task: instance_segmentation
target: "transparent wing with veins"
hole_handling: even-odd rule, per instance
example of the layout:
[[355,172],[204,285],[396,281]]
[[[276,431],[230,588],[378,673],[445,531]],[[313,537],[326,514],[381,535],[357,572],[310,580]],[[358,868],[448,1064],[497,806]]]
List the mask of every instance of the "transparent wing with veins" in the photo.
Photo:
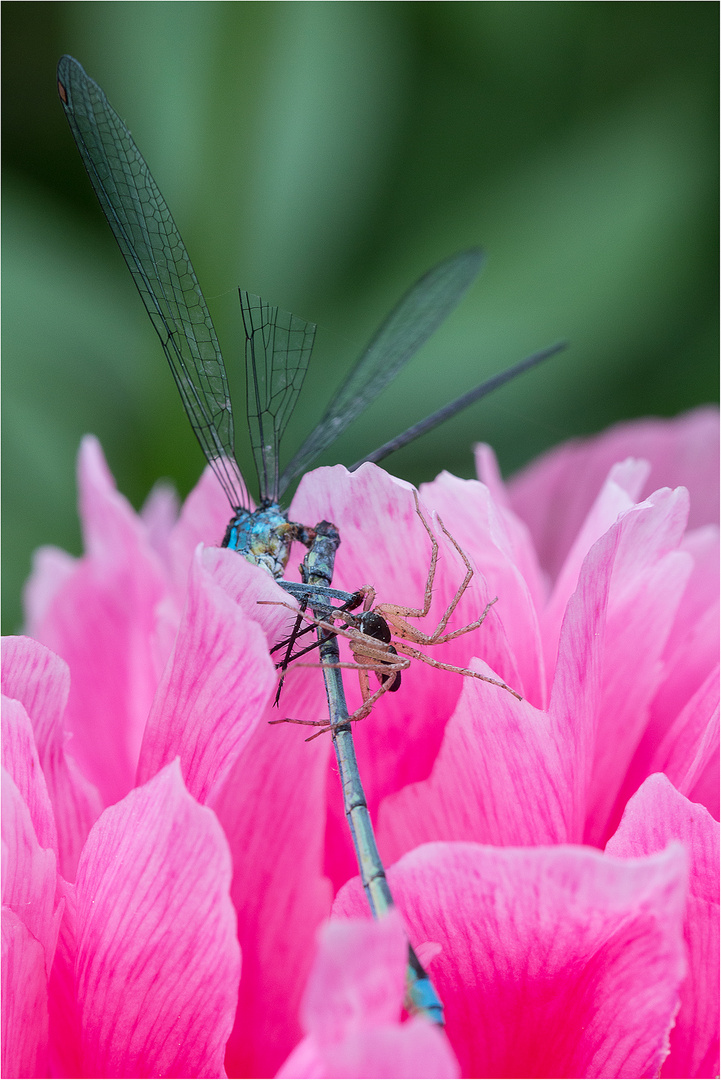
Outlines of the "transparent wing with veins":
[[256,295],[240,290],[240,300],[246,339],[246,375],[248,427],[259,481],[261,502],[277,503],[279,495],[279,448],[284,431],[296,404],[308,366],[314,342],[316,326],[290,313],[269,304]]
[[235,460],[233,420],[226,372],[213,323],[186,249],[166,203],[127,128],[101,90],[72,57],[63,56],[58,67],[58,87],[62,105],[94,189],[124,257],[168,359],[186,411],[202,449],[233,507],[249,507],[248,493]]
[[382,324],[348,376],[331,401],[322,418],[294,456],[280,478],[279,489],[281,494],[295,477],[302,473],[382,391],[457,305],[479,272],[484,259],[483,253],[475,248],[457,254],[445,260],[422,276],[401,299]]

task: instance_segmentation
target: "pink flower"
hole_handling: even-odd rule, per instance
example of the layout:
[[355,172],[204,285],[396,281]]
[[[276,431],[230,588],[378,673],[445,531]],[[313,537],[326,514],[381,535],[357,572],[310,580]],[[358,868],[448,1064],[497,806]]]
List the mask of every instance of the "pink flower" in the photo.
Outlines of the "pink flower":
[[[267,647],[285,635],[291,614],[256,601],[288,599],[264,571],[213,545],[223,535],[228,511],[212,474],[206,473],[176,519],[172,498],[161,488],[137,517],[116,491],[96,443],[86,439],[79,462],[85,554],[79,561],[51,548],[40,551],[26,595],[29,637],[5,641],[3,835],[7,861],[3,898],[4,1075],[194,1076],[358,1076],[709,1076],[718,1070],[718,534],[715,517],[718,417],[708,409],[675,420],[631,424],[547,455],[504,489],[489,448],[478,450],[480,483],[443,474],[420,491],[425,515],[439,514],[476,569],[448,628],[471,623],[494,595],[499,598],[480,629],[424,650],[433,658],[505,680],[524,700],[482,681],[413,661],[397,694],[385,695],[355,730],[364,783],[402,921],[433,977],[446,1008],[447,1034],[401,1016],[405,944],[398,921],[344,925],[337,918],[366,918],[328,736],[307,744],[303,727],[269,726],[276,675]],[[290,508],[293,521],[334,520],[342,533],[334,584],[349,591],[372,583],[379,602],[422,607],[431,547],[407,484],[369,465],[350,475],[340,466],[305,477]],[[319,671],[297,667],[286,680],[280,714],[318,720],[328,713]],[[464,563],[435,522],[440,552],[430,615],[418,624],[432,632],[464,577]],[[351,708],[362,701],[356,678],[345,678]]]

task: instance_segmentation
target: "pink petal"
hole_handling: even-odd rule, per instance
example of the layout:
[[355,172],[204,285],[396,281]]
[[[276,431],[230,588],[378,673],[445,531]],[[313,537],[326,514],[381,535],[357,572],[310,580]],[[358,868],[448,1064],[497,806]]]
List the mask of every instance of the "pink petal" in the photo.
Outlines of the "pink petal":
[[[685,859],[681,848],[633,861],[614,860],[586,848],[493,849],[470,844],[429,844],[407,855],[389,871],[389,882],[413,941],[438,941],[444,949],[431,966],[431,974],[446,1009],[447,1033],[465,1076],[655,1077],[666,1052],[668,1035],[678,1004],[678,990],[685,968],[681,927],[686,882]],[[337,896],[333,914],[351,916],[362,914],[364,901],[358,882],[354,881]]]
[[[147,724],[138,769],[138,783],[143,783],[179,755],[185,782],[195,799],[206,804],[214,790],[220,788],[259,720],[276,685],[275,668],[268,654],[266,640],[259,626],[245,615],[241,607],[217,584],[205,568],[200,551],[196,555],[188,585],[187,603],[171,657],[163,674]],[[241,575],[252,569],[233,552],[225,552],[226,558],[233,559],[236,572]]]
[[219,548],[205,548],[202,554],[202,562],[205,569],[216,583],[241,609],[247,618],[261,627],[270,645],[287,636],[294,623],[297,604],[289,594],[262,568],[249,563],[235,551]]
[[717,666],[683,710],[662,741],[652,759],[650,771],[664,773],[679,792],[696,802],[704,802],[708,809],[718,820],[719,796],[718,755],[719,749],[719,671]]
[[563,444],[540,458],[514,477],[509,486],[513,509],[529,525],[543,567],[555,578],[611,466],[631,456],[648,460],[651,465],[650,474],[638,498],[663,486],[686,486],[691,492],[691,527],[717,522],[719,511],[719,423],[717,410],[712,407],[702,407],[670,420],[651,419],[619,424],[599,436]]
[[105,811],[92,830],[78,868],[77,892],[78,912],[77,996],[81,1013],[84,1075],[123,1077],[154,1076],[197,1077],[224,1076],[223,1055],[234,1014],[240,965],[233,910],[229,898],[231,867],[226,841],[212,812],[200,806],[186,793],[177,763],[172,763],[142,788],[135,789],[122,802]]
[[210,546],[220,547],[232,512],[227,499],[211,467],[207,466],[195,487],[184,502],[176,525],[169,539],[168,547],[171,573],[176,591],[182,601],[193,556],[199,543]]
[[[709,611],[717,613],[719,605],[719,526],[708,526],[685,533],[681,548],[690,554],[693,560],[693,570],[684,595],[684,602],[669,642],[669,652],[673,653],[684,645],[700,620]],[[705,672],[717,657],[718,628],[714,639],[709,644]],[[704,642],[698,641],[697,646],[703,646]],[[698,681],[691,688],[696,688]]]
[[12,778],[24,803],[28,810],[35,834],[41,847],[51,849],[57,857],[58,843],[54,817],[45,779],[41,769],[30,720],[21,702],[2,696],[2,766]]
[[616,528],[596,543],[584,564],[576,593],[570,599],[563,624],[549,713],[545,714],[493,687],[468,679],[458,708],[446,728],[444,742],[429,780],[410,786],[384,801],[379,814],[379,836],[384,857],[389,862],[421,843],[435,839],[465,839],[498,844],[536,844],[581,839],[599,690],[606,600],[618,542]]
[[2,839],[5,851],[3,878],[3,906],[12,908],[44,950],[46,974],[51,970],[63,905],[56,906],[56,858],[53,851],[40,846],[27,808],[11,776],[3,770],[2,777]]
[[630,459],[611,470],[585,520],[557,577],[550,597],[542,613],[543,642],[548,664],[552,668],[558,634],[568,600],[575,589],[584,559],[594,544],[613,527],[620,515],[631,510],[635,505],[634,496],[641,485],[639,471],[646,472],[645,463]]
[[607,852],[621,858],[636,858],[662,850],[670,840],[682,840],[690,858],[689,895],[684,922],[684,933],[689,953],[690,971],[681,988],[681,1008],[671,1036],[671,1052],[661,1072],[662,1077],[707,1077],[719,1074],[719,827],[702,807],[690,802],[677,792],[666,777],[658,774],[649,778],[630,801],[618,830],[606,846]]
[[176,524],[179,513],[179,503],[177,494],[173,486],[166,482],[160,481],[155,484],[149,494],[140,512],[140,516],[147,530],[148,539],[152,547],[158,554],[163,561],[167,563],[169,556],[169,541]]
[[662,656],[691,568],[689,556],[677,550],[682,536],[687,509],[686,492],[658,491],[646,501],[621,515],[617,524],[619,545],[614,564],[605,634],[603,666],[603,697],[600,703],[592,777],[589,791],[585,842],[602,844],[615,824],[612,812],[625,772],[629,767],[643,734],[649,710],[662,676]]
[[78,562],[77,569],[55,596],[36,635],[68,663],[71,673],[71,685],[65,726],[73,733],[72,753],[87,777],[98,787],[105,802],[114,802],[132,787],[144,727],[159,675],[158,658],[155,648],[156,607],[163,598],[166,585],[160,562],[149,544],[144,527],[125,500],[116,491],[96,441],[89,438],[83,441],[79,461],[81,508],[87,554]]
[[[43,645],[29,638],[13,637],[2,640],[2,680],[3,692],[23,703],[32,723],[39,759],[52,804],[57,832],[60,871],[69,879],[73,881],[80,852],[90,829],[102,809],[98,792],[81,774],[72,757],[66,753],[66,734],[64,730],[64,717],[70,682],[67,665]],[[53,846],[49,838],[46,846]]]
[[438,1029],[418,1017],[402,1025],[377,1027],[372,1030],[350,1036],[341,1045],[328,1047],[325,1052],[326,1068],[325,1077],[367,1077],[454,1078],[460,1076],[459,1065],[445,1035]]
[[160,568],[149,543],[148,531],[142,519],[133,509],[125,497],[119,493],[102,451],[99,441],[93,436],[86,436],[81,443],[77,464],[80,518],[82,523],[85,555],[98,560],[100,564],[112,562],[120,555],[127,558],[128,553],[140,554],[148,560],[156,571]]
[[432,840],[471,840],[488,843],[511,844],[564,842],[567,838],[571,786],[561,766],[555,733],[547,715],[485,683],[466,679],[461,699],[445,730],[445,737],[430,779],[409,786],[384,800],[379,808],[378,839],[384,861],[390,863],[420,844]]
[[294,1051],[277,1076],[364,1077],[434,1077],[457,1076],[457,1064],[443,1034],[424,1020],[416,1019],[404,1024],[399,1023],[404,990],[407,955],[407,939],[397,912],[378,922],[362,920],[328,922],[320,931],[318,953],[303,1000],[302,1014],[304,1029],[310,1034]]
[[[491,499],[502,519],[504,532],[508,538],[514,562],[518,567],[531,595],[536,610],[542,610],[548,593],[548,583],[545,575],[538,562],[537,554],[527,525],[511,509],[509,496],[501,475],[495,453],[488,444],[478,444],[475,449],[478,476],[489,491]],[[448,474],[442,473],[441,478]]]
[[38,1077],[48,1075],[48,1017],[47,980],[44,949],[12,909],[2,907],[2,982],[4,999],[2,1013],[2,1076],[7,1077]]
[[[56,945],[64,911],[63,885],[57,874],[55,853],[39,845],[29,810],[10,775],[3,770],[2,793],[3,889],[3,984],[4,998],[3,1021],[3,1074],[10,1076],[46,1075],[48,1044],[48,982],[56,955]],[[23,708],[15,701],[16,709]]]
[[[717,593],[714,597],[714,584],[709,582],[709,596],[712,602],[710,607],[698,617],[686,636],[672,652],[667,646],[664,658],[664,676],[652,705],[651,714],[644,738],[645,759],[643,763],[647,769],[649,757],[676,722],[680,714],[703,686],[717,666],[719,653],[719,616]],[[674,626],[686,619],[686,595],[684,594]]]
[[67,665],[51,651],[31,638],[18,636],[2,638],[2,687],[3,693],[22,702],[32,720],[35,737],[40,757],[44,761],[54,743],[62,742],[62,718],[69,694],[70,678]]
[[[441,516],[444,524],[487,581],[490,597],[499,597],[492,613],[503,627],[503,637],[496,632],[495,621],[487,620],[475,636],[475,651],[512,686],[538,707],[544,707],[548,697],[535,601],[540,601],[542,592],[534,555],[524,526],[513,515],[496,504],[488,488],[476,481],[462,480],[444,472],[433,483],[422,486],[423,500]],[[450,598],[461,577],[446,590]],[[514,658],[511,665],[508,660],[509,655]]]
[[[236,762],[222,792],[213,804],[232,850],[234,870],[232,897],[238,914],[238,935],[244,958],[235,1026],[229,1041],[226,1064],[230,1076],[272,1076],[301,1037],[298,1015],[299,1003],[315,953],[315,933],[320,922],[329,915],[332,891],[323,871],[326,814],[328,762],[331,747],[329,737],[306,744],[306,731],[301,727],[271,726],[264,721],[280,714],[270,707]],[[323,683],[316,671],[293,683],[293,715],[312,717],[323,714]]]
[[[549,663],[553,660],[557,630],[560,625],[568,598],[575,588],[582,563],[593,544],[613,526],[621,515],[632,513],[638,516],[641,512],[633,499],[641,485],[638,472],[645,469],[645,463],[630,459],[611,470],[576,538],[570,552],[557,577],[552,594],[543,613],[542,624],[544,647]],[[636,561],[639,557],[647,563],[652,557],[657,561],[661,556],[677,549],[682,539],[688,511],[688,498],[685,490],[679,490],[673,497],[672,507],[667,505],[669,493],[663,496],[658,493],[652,497],[656,502],[662,499],[663,505],[655,520],[643,513],[633,532],[627,522],[628,537],[624,545],[625,558],[617,570],[616,588],[622,593],[627,580],[632,582],[638,567]]]
[[567,805],[569,809],[568,839],[580,841],[583,833],[596,739],[596,729],[603,685],[603,659],[610,587],[619,545],[620,526],[616,524],[593,545],[582,565],[576,589],[568,602],[560,630],[557,659],[549,708],[559,752],[563,760],[562,766],[568,788]]
[[719,803],[720,799],[718,762],[719,756],[719,733],[717,721],[713,728],[707,728],[695,759],[682,782],[684,786],[688,783],[688,796],[690,800],[704,805],[712,816],[718,821],[721,816]]
[[49,1003],[51,1076],[83,1076],[80,1022],[75,982],[75,965],[77,950],[76,886],[58,878],[58,894],[62,899],[64,907],[49,984]]
[[78,560],[62,550],[50,545],[37,548],[33,554],[31,575],[23,588],[23,604],[27,634],[37,636],[55,597],[72,575],[77,566]]
[[[664,651],[663,664],[664,677],[651,704],[649,719],[619,796],[620,809],[615,813],[615,819],[619,818],[625,804],[647,776],[656,771],[666,771],[659,754],[667,739],[676,744],[683,728],[689,736],[693,726],[693,701],[713,680],[719,657],[719,569],[718,528],[709,527],[685,536],[682,547],[694,560],[693,572],[688,582]],[[718,794],[717,769],[712,767],[708,783],[694,800],[701,801],[718,817]],[[677,775],[671,778],[678,788],[680,780]]]
[[348,1036],[342,1043],[319,1048],[313,1036],[303,1040],[277,1073],[276,1077],[379,1078],[455,1078],[460,1075],[457,1061],[442,1031],[419,1018],[415,1018],[401,1025],[379,1025]]
[[404,990],[407,955],[407,940],[399,914],[394,911],[377,923],[366,920],[340,920],[327,922],[318,932],[318,952],[304,995],[301,1012],[301,1021],[305,1032],[314,1036],[320,1046],[335,1043],[370,1026],[400,1021]]

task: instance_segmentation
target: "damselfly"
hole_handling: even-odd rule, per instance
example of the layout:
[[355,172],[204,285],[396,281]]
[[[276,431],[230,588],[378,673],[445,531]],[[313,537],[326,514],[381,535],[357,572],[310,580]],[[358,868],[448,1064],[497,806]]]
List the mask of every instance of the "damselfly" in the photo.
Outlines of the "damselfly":
[[[189,420],[203,451],[234,511],[222,542],[282,579],[293,539],[312,543],[313,529],[288,521],[278,502],[286,490],[391,381],[461,299],[481,268],[484,256],[478,248],[462,252],[439,264],[416,282],[387,317],[328,406],[326,412],[281,474],[279,466],[280,441],[300,394],[314,343],[316,326],[241,289],[240,300],[246,339],[247,424],[259,483],[259,507],[254,511],[236,459],[233,415],[225,365],[208,308],[184,244],[168,207],[128,130],[99,87],[71,56],[62,56],[58,68],[58,89],[63,107],[92,184],[166,354]],[[563,348],[557,344],[530,357],[457,400],[363,459],[377,461],[518,373]]]
[[[335,554],[340,538],[334,526],[321,522],[315,529],[288,521],[278,502],[287,488],[379,394],[462,298],[481,267],[484,255],[476,248],[448,258],[420,279],[393,309],[329,404],[324,415],[281,474],[279,464],[280,442],[299,396],[314,344],[315,325],[269,305],[251,293],[239,292],[247,345],[245,349],[248,427],[259,484],[259,506],[254,511],[235,456],[234,424],[227,375],[213,323],[186,249],[167,206],[127,128],[98,87],[73,57],[62,56],[57,70],[60,100],[94,189],[164,349],[195,435],[234,512],[222,542],[282,579],[294,539],[308,545],[301,585],[281,584],[310,606],[320,621],[327,611]],[[374,915],[381,915],[393,904],[378,853],[352,744],[335,636],[320,643],[335,749],[344,791],[345,807],[364,885]],[[478,387],[367,457],[376,461],[522,371],[562,348],[558,344],[531,357]],[[442,1007],[428,978],[409,945],[407,1006],[442,1024]]]

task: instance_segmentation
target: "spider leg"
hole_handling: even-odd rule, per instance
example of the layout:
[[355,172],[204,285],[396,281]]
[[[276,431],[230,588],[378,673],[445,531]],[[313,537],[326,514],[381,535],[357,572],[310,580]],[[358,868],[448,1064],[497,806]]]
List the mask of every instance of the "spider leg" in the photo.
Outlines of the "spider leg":
[[320,663],[316,664],[308,663],[299,663],[293,666],[299,668],[344,669],[359,671],[373,671],[380,675],[385,675],[403,671],[408,669],[410,662],[406,657],[398,656],[394,662],[380,661],[376,663],[358,663],[350,661],[342,661],[330,664]]
[[[282,661],[276,664],[276,668],[282,671],[273,704],[278,705],[280,694],[289,665],[300,657],[312,651],[337,634],[352,638],[357,631],[347,630],[327,622],[307,612],[307,601],[302,601],[299,609],[283,601],[256,601],[260,604],[286,607],[296,615],[296,621],[291,636],[270,649],[271,653],[287,645],[287,652]],[[323,636],[295,653],[291,653],[294,642],[300,637],[317,628],[323,630]],[[341,608],[332,608],[331,619],[337,612],[340,617],[347,617],[346,604]],[[353,602],[353,606],[357,606],[360,601],[359,597],[360,593],[356,593],[348,603]],[[303,619],[308,625],[302,630],[298,629]],[[323,666],[321,665],[294,665],[298,666]]]
[[280,719],[275,719],[268,721],[268,725],[277,725],[287,723],[308,726],[313,726],[322,727],[325,729],[329,729],[329,723],[327,720],[319,721],[304,720],[293,718],[284,718]]
[[425,644],[434,644],[441,640],[446,626],[471,580],[474,572],[468,557],[444,525],[439,515],[438,522],[441,529],[459,553],[466,567],[466,573],[454,596],[432,634],[425,634],[407,622],[408,617],[423,618],[429,613],[432,600],[432,592],[438,560],[439,547],[437,539],[421,510],[418,495],[414,490],[414,496],[418,515],[431,540],[432,548],[431,560],[426,584],[423,608],[412,608],[395,605],[381,605],[376,609],[392,625],[398,636]]
[[523,701],[523,697],[502,681],[493,679],[473,670],[452,665],[437,661],[418,650],[399,642],[397,648],[411,658],[420,660],[435,668],[453,672],[466,676],[473,677],[506,690],[519,701]]
[[[321,729],[304,741],[309,742],[323,734],[345,725],[362,719],[370,713],[375,702],[382,696],[386,689],[385,684],[383,684],[365,700],[362,706],[340,723],[335,725],[331,724],[326,721],[310,721],[291,718],[286,718],[269,721],[269,724],[291,723],[300,725],[317,727]],[[352,666],[350,665],[327,665],[332,667],[341,666]]]
[[255,604],[265,606],[283,606],[295,614],[297,614],[299,609],[288,602],[282,601],[258,600]]
[[286,723],[307,726],[313,726],[322,728],[304,741],[308,742],[327,732],[333,730],[333,726],[327,721],[314,721],[291,718],[276,719],[267,722],[272,725]]
[[[464,578],[434,631],[430,634],[425,634],[407,622],[405,616],[416,616],[416,612],[393,605],[381,605],[376,609],[390,622],[399,637],[427,646],[446,642],[480,627],[492,605],[497,601],[497,597],[490,601],[479,618],[466,626],[447,634],[444,633],[447,624],[474,575],[474,570],[466,554],[438,515],[438,524],[458,552],[466,567],[466,572]],[[429,581],[432,585],[432,577],[429,572]],[[435,564],[431,568],[435,573]]]
[[432,592],[437,564],[439,548],[437,539],[421,510],[418,493],[414,488],[414,497],[417,513],[431,541],[432,550],[424,597],[424,605],[422,609],[407,609],[405,613],[408,616],[423,618],[429,613],[432,601]]
[[417,491],[413,490],[416,511],[430,539],[432,547],[431,557],[424,595],[424,603],[422,608],[415,608],[391,604],[378,605],[375,610],[396,627],[401,636],[406,636],[401,632],[401,627],[408,630],[414,629],[404,622],[406,617],[423,618],[429,613],[432,601],[432,592],[438,557],[438,542],[430,526],[426,520],[421,510]]
[[364,599],[362,611],[365,612],[372,609],[376,594],[374,587],[369,585],[364,585],[358,591],[356,595],[363,594]]
[[429,640],[420,639],[415,642],[416,644],[432,645],[444,643],[454,639],[478,628],[482,625],[492,606],[499,600],[497,596],[493,600],[489,601],[481,615],[477,620],[463,627],[451,632]]
[[366,717],[372,711],[372,707],[376,702],[386,691],[386,684],[381,684],[364,702],[361,706],[350,715],[344,723],[349,723],[356,722]]
[[[287,647],[286,655],[282,661],[276,664],[276,668],[286,669],[290,663],[318,647],[334,635],[328,631],[311,644],[293,653],[292,648],[299,638],[311,633],[319,624],[313,617],[305,620],[309,623],[303,629],[299,629],[310,598],[306,596],[301,599],[294,628],[290,636],[273,646],[270,650],[271,654]],[[346,602],[338,608],[332,607],[330,618],[335,617],[336,613],[342,617],[344,613],[358,607],[364,599],[367,605],[369,594],[371,604],[376,592],[369,586],[364,586],[353,594]],[[257,601],[258,604],[287,606],[290,610],[294,610],[291,605],[278,601]],[[278,704],[279,689],[277,693],[275,704]]]
[[438,522],[441,529],[453,545],[461,557],[466,567],[466,572],[463,579],[434,632],[429,643],[438,643],[450,618],[471,581],[474,573],[473,568],[467,555],[445,526],[439,515]]
[[331,731],[335,728],[342,728],[344,724],[355,724],[357,720],[363,720],[372,710],[373,705],[382,697],[386,690],[386,684],[382,682],[378,689],[369,695],[371,696],[359,708],[340,724],[328,724],[323,731],[318,731],[304,742],[311,742],[326,731]]
[[[312,625],[307,625],[296,633],[292,633],[289,637],[281,640],[274,645],[269,650],[271,654],[278,652],[286,647],[293,640],[297,641],[297,640],[310,634],[314,628]],[[298,621],[302,622],[302,618]]]

